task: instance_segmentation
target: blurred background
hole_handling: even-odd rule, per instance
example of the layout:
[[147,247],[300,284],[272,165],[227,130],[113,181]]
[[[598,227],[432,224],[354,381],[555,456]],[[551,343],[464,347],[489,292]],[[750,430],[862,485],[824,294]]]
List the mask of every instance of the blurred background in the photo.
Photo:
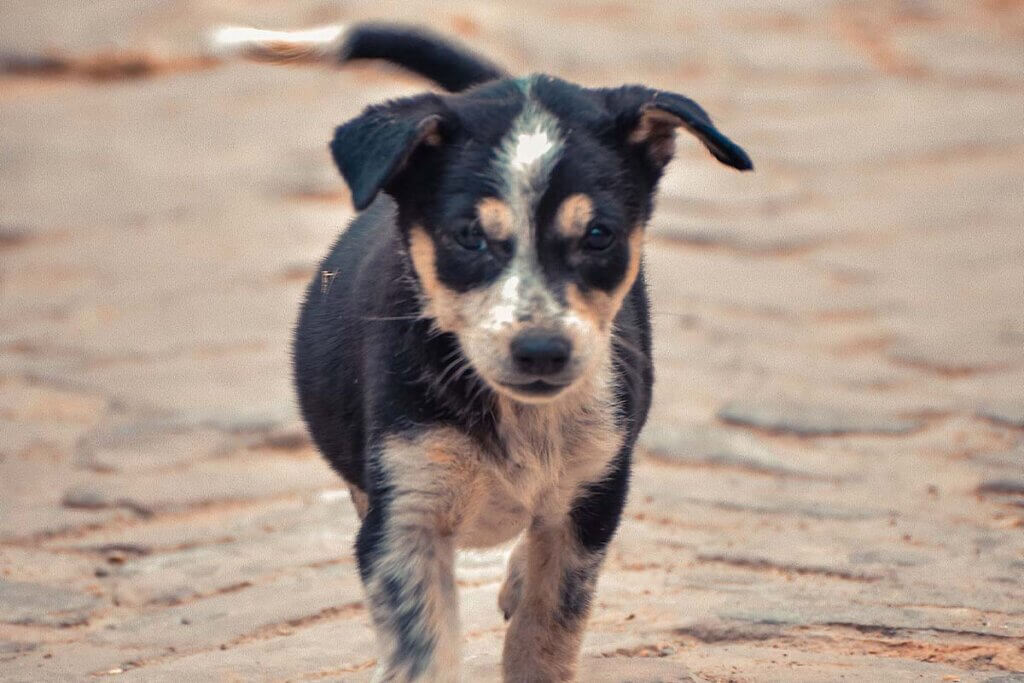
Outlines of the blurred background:
[[[693,96],[754,159],[758,171],[743,176],[718,165],[686,135],[662,187],[646,257],[655,313],[657,388],[623,525],[611,549],[584,648],[582,680],[1007,680],[1024,667],[1024,8],[1018,0],[625,2],[466,2],[318,0],[7,0],[0,5],[0,679],[77,681],[97,674],[149,680],[369,680],[374,645],[350,549],[357,521],[339,481],[320,460],[297,418],[287,350],[302,288],[354,210],[325,148],[334,127],[370,103],[423,90],[427,84],[377,64],[336,71],[217,63],[203,45],[207,29],[224,22],[282,29],[374,18],[420,23],[457,38],[518,73],[541,71],[593,86],[639,82]],[[495,605],[504,554],[469,553],[460,560],[467,680],[495,680],[504,626]]]

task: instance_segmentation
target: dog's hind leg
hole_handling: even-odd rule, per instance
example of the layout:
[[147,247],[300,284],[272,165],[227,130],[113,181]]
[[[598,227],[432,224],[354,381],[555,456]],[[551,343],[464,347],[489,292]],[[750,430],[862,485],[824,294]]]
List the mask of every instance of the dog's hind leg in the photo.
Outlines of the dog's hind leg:
[[368,511],[357,540],[357,558],[379,642],[377,681],[454,681],[458,679],[460,635],[454,569],[455,534],[469,504],[476,499],[472,450],[467,437],[451,430],[435,430],[414,438],[391,437],[386,440],[376,460]]

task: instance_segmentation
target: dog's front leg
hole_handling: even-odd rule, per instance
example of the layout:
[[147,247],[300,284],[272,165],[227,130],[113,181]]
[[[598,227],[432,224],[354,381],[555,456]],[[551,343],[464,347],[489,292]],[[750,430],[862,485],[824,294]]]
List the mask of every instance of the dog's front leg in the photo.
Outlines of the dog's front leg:
[[552,524],[536,519],[520,543],[522,580],[517,603],[514,607],[506,636],[503,657],[504,680],[508,683],[542,683],[574,680],[576,663],[594,589],[604,553],[602,549],[587,549],[580,544],[574,532],[572,520],[568,516]]
[[565,512],[543,514],[535,518],[514,552],[510,562],[508,590],[503,590],[503,608],[512,613],[504,645],[503,670],[505,683],[543,683],[574,680],[581,642],[598,576],[608,546],[617,528],[627,495],[630,449],[624,447],[606,479],[583,489]]
[[458,609],[453,574],[454,545],[451,537],[425,525],[397,524],[375,520],[372,508],[359,537],[374,536],[374,540],[363,544],[366,550],[360,553],[360,565],[368,555],[376,555],[364,575],[364,584],[378,640],[378,669],[374,681],[454,681],[458,679]]
[[357,557],[379,643],[377,681],[457,681],[459,666],[459,636],[458,605],[453,571],[455,533],[474,484],[464,456],[452,447],[457,443],[435,434],[413,439],[390,438],[380,452],[376,487],[357,541]]

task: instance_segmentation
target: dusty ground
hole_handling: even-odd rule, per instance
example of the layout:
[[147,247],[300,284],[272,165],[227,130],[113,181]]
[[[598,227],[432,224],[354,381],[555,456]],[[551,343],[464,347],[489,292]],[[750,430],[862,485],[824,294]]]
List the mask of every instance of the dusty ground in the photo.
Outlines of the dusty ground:
[[[367,680],[373,660],[372,638],[350,551],[356,521],[345,494],[302,432],[289,383],[287,341],[303,283],[352,210],[324,147],[332,127],[370,102],[419,89],[423,84],[372,66],[335,73],[212,63],[203,58],[199,32],[220,20],[287,26],[371,16],[423,21],[461,36],[518,71],[545,70],[593,85],[638,81],[694,95],[753,156],[759,171],[741,176],[713,163],[689,140],[666,179],[647,254],[655,308],[658,385],[626,519],[610,553],[585,649],[582,680],[1023,680],[1024,603],[1024,6],[1014,0],[862,2],[754,2],[616,4],[523,2],[514,10],[483,3],[172,0],[23,2],[0,7],[0,190],[0,679],[29,681],[115,676],[136,680]],[[469,680],[493,680],[503,627],[495,605],[503,556],[496,552],[464,557],[460,571]]]

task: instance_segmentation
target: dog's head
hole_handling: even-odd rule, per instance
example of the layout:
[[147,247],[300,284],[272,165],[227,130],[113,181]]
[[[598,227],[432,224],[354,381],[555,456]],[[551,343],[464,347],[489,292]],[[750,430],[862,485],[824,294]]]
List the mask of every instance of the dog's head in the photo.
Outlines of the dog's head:
[[332,155],[349,185],[356,208],[366,208],[381,190],[393,196],[398,206],[398,220],[421,291],[425,314],[442,330],[454,334],[475,372],[497,391],[523,402],[551,401],[607,359],[615,318],[640,269],[643,236],[656,184],[673,153],[675,129],[682,127],[694,134],[719,161],[742,170],[752,168],[748,156],[716,129],[699,105],[683,96],[632,86],[615,89],[585,89],[544,75],[492,83],[458,95],[427,94],[376,106],[338,129],[332,144]]

